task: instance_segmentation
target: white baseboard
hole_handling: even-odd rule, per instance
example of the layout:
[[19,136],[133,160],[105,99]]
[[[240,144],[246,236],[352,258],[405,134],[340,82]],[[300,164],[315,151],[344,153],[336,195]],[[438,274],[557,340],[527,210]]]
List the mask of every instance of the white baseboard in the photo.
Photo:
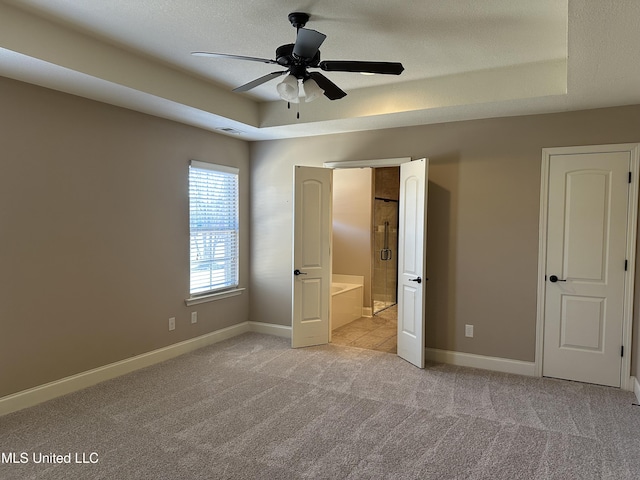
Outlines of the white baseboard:
[[363,307],[362,312],[362,316],[365,317],[372,317],[373,315],[373,308],[371,307]]
[[249,324],[255,322],[244,322],[226,328],[133,357],[74,375],[0,398],[0,416],[23,409],[96,384],[170,359],[178,356],[250,331],[258,331]]
[[501,358],[444,350],[429,348],[425,348],[425,359],[436,362],[495,371],[530,376],[535,376],[535,363]]
[[630,382],[632,386],[631,388],[635,394],[638,403],[640,403],[640,383],[637,377],[631,377],[631,382]]
[[277,336],[285,338],[291,338],[291,326],[278,325],[259,322],[250,321],[248,322],[251,333],[252,332],[267,334]]

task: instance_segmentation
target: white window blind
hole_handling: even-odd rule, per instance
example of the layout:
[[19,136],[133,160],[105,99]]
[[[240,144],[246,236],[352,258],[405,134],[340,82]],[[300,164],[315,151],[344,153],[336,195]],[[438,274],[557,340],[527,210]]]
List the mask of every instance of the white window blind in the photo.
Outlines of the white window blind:
[[238,169],[231,167],[217,165],[191,160],[189,174],[190,241],[190,295],[198,295],[238,286],[238,281]]

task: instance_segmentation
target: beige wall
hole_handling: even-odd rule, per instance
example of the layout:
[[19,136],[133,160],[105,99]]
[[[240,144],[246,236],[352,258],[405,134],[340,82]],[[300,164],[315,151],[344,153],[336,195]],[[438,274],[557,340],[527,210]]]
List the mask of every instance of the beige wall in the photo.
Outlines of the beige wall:
[[363,303],[365,307],[371,307],[371,281],[372,249],[371,232],[372,210],[372,168],[359,169],[336,169],[333,173],[333,241],[332,258],[334,274],[355,275],[364,276],[364,296]]
[[[0,397],[18,391],[195,337],[248,319],[248,294],[190,308],[183,303],[188,294],[188,163],[191,158],[240,167],[241,259],[241,284],[248,284],[248,171],[249,149],[247,143],[162,119],[6,79],[0,78],[0,333]],[[168,332],[168,317],[176,316],[176,331]],[[198,324],[190,325],[189,312],[198,311]]]
[[[250,319],[289,326],[291,315],[291,199],[292,169],[295,164],[318,166],[326,161],[370,159],[406,156],[430,158],[428,237],[429,265],[427,340],[430,347],[533,361],[535,342],[535,306],[541,147],[632,142],[640,141],[640,106],[536,116],[494,119],[249,144],[186,126],[0,77],[0,356],[0,397],[12,393],[191,338]],[[241,285],[252,287],[240,296],[187,309],[183,300],[188,294],[188,265],[187,164],[191,158],[239,166],[241,184]],[[638,317],[634,319],[634,373],[640,371]],[[463,338],[464,323],[475,323],[475,339]],[[176,316],[177,330],[169,333],[166,319]],[[189,325],[189,312],[198,310],[198,324]],[[249,155],[253,193],[249,204]]]
[[[287,140],[256,142],[251,145],[252,199],[251,320],[290,325],[291,285],[291,190],[293,164],[321,166],[323,162],[401,157],[430,157],[428,212],[428,267],[427,346],[444,349],[528,361],[534,361],[535,343],[538,237],[541,155],[542,147],[635,142],[640,141],[640,105],[578,112],[482,120]],[[466,323],[475,325],[475,339],[464,338],[464,327]],[[278,250],[278,261],[271,260],[269,253]]]

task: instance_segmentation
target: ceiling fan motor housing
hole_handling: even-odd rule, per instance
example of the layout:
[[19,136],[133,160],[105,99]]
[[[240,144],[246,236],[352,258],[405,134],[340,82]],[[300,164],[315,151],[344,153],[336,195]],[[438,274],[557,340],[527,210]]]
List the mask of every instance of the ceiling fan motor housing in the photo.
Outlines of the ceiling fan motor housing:
[[293,58],[293,52],[294,44],[286,44],[281,46],[276,49],[276,62],[283,66],[288,66],[292,64]]
[[296,74],[298,71],[303,72],[306,67],[317,67],[320,62],[320,50],[317,51],[313,58],[309,59],[305,58],[301,58],[293,54],[294,44],[286,44],[276,48],[276,61],[279,65],[290,68],[292,74],[298,78],[303,78],[303,73]]

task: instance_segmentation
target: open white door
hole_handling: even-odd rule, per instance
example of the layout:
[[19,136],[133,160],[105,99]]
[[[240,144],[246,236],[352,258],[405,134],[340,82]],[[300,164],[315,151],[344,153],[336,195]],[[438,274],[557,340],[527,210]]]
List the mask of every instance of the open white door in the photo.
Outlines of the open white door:
[[324,168],[294,166],[293,268],[292,348],[303,347],[328,343],[329,339],[331,264],[330,253],[332,228],[331,217],[332,202],[331,195],[332,170]]
[[399,234],[398,257],[398,321],[397,350],[400,357],[420,368],[424,368],[425,356],[424,318],[426,295],[426,222],[427,200],[428,158],[401,164],[400,170]]

